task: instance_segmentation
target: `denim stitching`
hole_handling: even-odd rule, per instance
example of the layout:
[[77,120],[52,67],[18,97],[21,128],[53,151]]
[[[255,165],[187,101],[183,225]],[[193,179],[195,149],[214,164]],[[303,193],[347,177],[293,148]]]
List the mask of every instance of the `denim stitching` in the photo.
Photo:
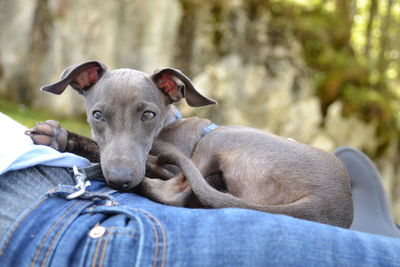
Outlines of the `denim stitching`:
[[[80,209],[75,212],[68,218],[67,218],[65,223],[64,224],[58,231],[54,236],[51,242],[49,247],[46,252],[45,256],[42,263],[42,266],[44,266],[47,261],[49,256],[50,256],[50,252],[53,248],[55,244],[56,240],[61,233],[65,228],[65,227],[69,225],[69,223],[74,216],[82,211],[84,209]],[[109,189],[105,188],[101,190],[100,189],[99,194],[105,195],[104,192]],[[82,202],[82,200],[79,200],[74,206],[69,209],[68,210],[65,215],[73,208],[74,207],[78,204]],[[63,218],[64,216],[64,215],[62,216]]]
[[[39,206],[46,200],[49,199],[49,195],[54,193],[59,192],[60,189],[69,193],[70,192],[75,192],[74,188],[68,188],[68,186],[60,186],[52,189],[46,192],[45,196],[40,200],[33,206],[26,210],[24,215],[17,220],[14,225],[12,229],[9,230],[7,234],[7,238],[0,249],[0,256],[3,255],[6,248],[12,237],[19,227],[22,222]],[[114,190],[110,190],[106,192],[107,188],[100,190],[101,194],[102,195],[106,195],[107,193],[114,192]],[[34,261],[33,261],[32,265],[34,264],[38,255],[35,255]],[[118,204],[117,200],[114,202]],[[47,232],[46,236],[49,234]],[[53,227],[55,226],[54,224]],[[41,246],[43,245],[42,243]]]
[[[84,209],[87,207],[85,207],[83,208],[78,210],[70,215],[69,218],[67,218],[65,222],[57,232],[54,236],[52,240],[48,249],[47,250],[42,263],[42,266],[46,266],[45,265],[50,255],[50,251],[54,248],[55,244],[55,243],[57,239],[61,233],[66,227],[70,225],[70,221],[78,214]],[[83,201],[78,201],[74,206],[79,203]]]
[[105,243],[104,243],[101,255],[99,261],[99,267],[102,267],[104,263],[105,255],[107,250],[108,244],[111,236],[111,232],[110,230],[109,232],[107,228],[107,235],[105,239]]
[[129,209],[137,211],[142,212],[146,218],[151,224],[152,229],[154,233],[155,244],[157,244],[155,247],[154,255],[153,260],[153,265],[151,266],[157,266],[158,249],[158,240],[159,242],[158,232],[156,227],[154,223],[150,218],[150,217],[145,214],[145,213],[140,210],[135,208],[131,208],[127,207],[127,209]]
[[[112,226],[113,227],[107,227],[107,232],[109,232],[111,234],[115,235],[128,236],[137,238],[140,236],[136,233],[138,232],[134,232],[131,230],[126,230],[126,228],[124,228]],[[124,232],[119,231],[122,229]],[[129,231],[128,233],[124,231]]]
[[156,244],[155,250],[155,254],[154,256],[155,258],[153,266],[157,266],[158,246],[158,232],[153,221],[150,219],[153,219],[158,225],[162,233],[163,247],[162,257],[161,266],[165,266],[166,248],[166,236],[165,231],[160,221],[152,214],[144,210],[136,208],[132,208],[128,207],[126,208],[129,209],[137,211],[143,213],[145,217],[149,220],[152,225],[153,231],[155,234],[155,241],[157,245]]
[[32,267],[35,265],[38,258],[45,243],[49,237],[54,228],[66,217],[69,212],[79,204],[80,204],[81,201],[78,201],[65,212],[53,225],[46,234],[44,238],[42,239],[40,244],[37,250],[34,258],[31,265]]
[[114,230],[118,230],[118,227],[109,227],[111,228],[107,228],[107,233],[100,258],[98,267],[99,266],[100,267],[104,266],[105,258],[106,254],[108,250],[107,249],[109,245],[109,242],[112,236],[117,236],[117,235],[121,236],[125,236],[133,238],[138,238],[137,234],[129,233],[122,233]]
[[[4,252],[4,251],[7,247],[7,246],[13,235],[20,225],[25,218],[33,212],[33,210],[41,204],[44,203],[42,202],[48,198],[45,197],[41,199],[41,200],[28,210],[26,212],[16,223],[13,227],[12,231],[8,232],[7,237],[0,251],[0,257]],[[51,191],[50,189],[49,193]]]
[[105,188],[100,190],[98,190],[100,191],[96,194],[96,192],[94,192],[88,191],[89,195],[93,193],[93,194],[106,197],[108,197],[114,202],[118,204],[118,202],[115,198],[115,197],[108,193],[113,193],[117,191],[115,190],[110,190],[109,188]]
[[92,258],[92,265],[90,266],[95,267],[96,265],[97,260],[99,249],[100,251],[100,247],[102,242],[103,236],[101,236],[98,240],[96,247],[95,252]]
[[161,266],[165,266],[166,259],[167,243],[167,238],[166,234],[165,229],[162,224],[161,221],[159,221],[157,217],[152,214],[151,213],[144,210],[141,211],[150,215],[156,222],[158,224],[162,234],[163,242],[163,246],[162,259]]
[[158,219],[158,218],[149,212],[144,210],[138,209],[137,210],[139,211],[145,214],[146,214],[152,218],[158,225],[161,231],[163,240],[163,250],[161,266],[165,266],[166,255],[167,245],[167,239],[165,230],[162,224]]
[[155,225],[150,219],[149,217],[145,215],[145,216],[151,224],[152,229],[154,233],[155,244],[157,244],[155,247],[153,259],[153,265],[151,266],[157,266],[158,257],[158,240],[159,242],[158,232]]

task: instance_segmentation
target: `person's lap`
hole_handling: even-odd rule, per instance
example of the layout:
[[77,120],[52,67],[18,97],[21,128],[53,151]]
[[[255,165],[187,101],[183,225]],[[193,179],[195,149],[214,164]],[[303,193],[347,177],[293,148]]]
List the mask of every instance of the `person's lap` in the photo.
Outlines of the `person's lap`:
[[34,202],[45,194],[49,190],[61,184],[72,185],[74,184],[74,179],[70,174],[71,172],[66,168],[43,166],[39,165],[15,171],[10,171],[0,176],[0,237],[4,236],[7,227],[26,209]]
[[[145,265],[183,265],[200,266],[239,265],[294,264],[332,264],[355,265],[378,264],[393,265],[399,262],[400,241],[394,239],[362,233],[297,219],[282,215],[274,215],[255,211],[232,208],[210,210],[181,208],[162,205],[135,194],[117,192],[109,188],[102,182],[94,181],[88,189],[93,193],[84,198],[69,200],[64,198],[73,191],[73,186],[61,186],[49,194],[33,211],[29,210],[17,220],[2,241],[0,256],[0,262],[7,264],[51,264],[62,266],[98,264],[115,266],[132,264]],[[27,176],[25,171],[16,171],[13,178]]]

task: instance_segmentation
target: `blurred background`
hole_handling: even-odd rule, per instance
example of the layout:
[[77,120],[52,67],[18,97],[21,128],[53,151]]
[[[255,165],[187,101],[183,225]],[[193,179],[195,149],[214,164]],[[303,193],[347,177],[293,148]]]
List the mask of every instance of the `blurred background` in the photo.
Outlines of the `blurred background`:
[[83,100],[72,90],[68,90],[61,96],[48,95],[39,91],[40,86],[56,81],[66,66],[93,59],[101,61],[111,69],[127,67],[149,72],[164,66],[179,68],[190,77],[201,92],[217,100],[218,106],[195,109],[179,104],[184,116],[198,115],[209,118],[218,124],[238,124],[251,126],[270,131],[330,151],[339,146],[347,145],[359,148],[368,154],[379,167],[397,222],[400,222],[400,179],[399,125],[400,3],[394,0],[200,0],[119,0],[112,1],[88,0],[83,1],[63,0],[0,0],[0,111],[30,127],[36,122],[51,118],[59,120],[67,128],[89,136],[90,132],[85,120]]

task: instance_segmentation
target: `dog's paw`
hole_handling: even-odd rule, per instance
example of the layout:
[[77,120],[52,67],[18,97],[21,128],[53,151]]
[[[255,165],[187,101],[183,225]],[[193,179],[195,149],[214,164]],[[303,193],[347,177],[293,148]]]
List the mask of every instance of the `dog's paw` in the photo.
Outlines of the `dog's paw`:
[[186,201],[192,193],[191,187],[188,182],[182,174],[178,174],[177,176],[166,181],[158,179],[154,179],[146,178],[140,185],[142,192],[146,196],[158,202],[169,205],[176,206],[185,206]]
[[57,121],[51,120],[47,120],[46,122],[42,122],[38,123],[31,129],[24,133],[31,137],[32,141],[36,144],[49,146],[61,152],[64,152],[67,146],[68,138],[68,132],[63,128],[60,125]]
[[171,166],[163,165],[161,165],[157,163],[158,158],[153,156],[149,156],[146,163],[146,177],[155,178],[157,178],[163,180],[167,180],[175,176],[177,174],[172,172],[171,168],[167,168]]

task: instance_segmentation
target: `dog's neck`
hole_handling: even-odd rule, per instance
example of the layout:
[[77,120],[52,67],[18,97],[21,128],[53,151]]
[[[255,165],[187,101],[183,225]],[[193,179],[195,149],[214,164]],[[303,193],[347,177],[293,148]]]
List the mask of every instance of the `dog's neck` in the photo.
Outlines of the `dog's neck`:
[[[187,157],[191,158],[194,150],[196,146],[206,134],[211,131],[204,131],[208,126],[212,124],[209,120],[195,117],[190,117],[188,118],[178,119],[166,125],[161,131],[158,136],[155,140],[153,144],[151,154],[156,155],[161,152],[167,150],[167,151],[174,148],[178,148],[178,150],[183,152]],[[166,148],[167,145],[170,148]]]
[[172,123],[180,119],[182,119],[182,116],[178,109],[175,106],[171,105],[167,113],[164,124],[163,123],[163,128],[164,128],[171,123]]

